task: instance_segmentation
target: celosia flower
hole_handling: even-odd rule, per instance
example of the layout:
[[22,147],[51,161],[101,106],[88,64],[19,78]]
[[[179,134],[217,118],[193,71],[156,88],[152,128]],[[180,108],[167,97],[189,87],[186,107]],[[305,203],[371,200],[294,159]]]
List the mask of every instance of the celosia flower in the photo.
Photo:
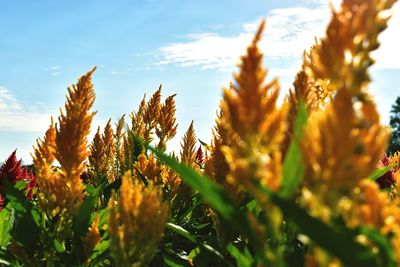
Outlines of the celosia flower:
[[315,51],[315,53],[311,53],[311,67],[314,75],[320,79],[329,79],[334,89],[346,88],[352,96],[362,97],[363,91],[370,80],[367,70],[374,62],[370,55],[371,51],[375,50],[379,47],[378,36],[387,26],[387,23],[390,17],[388,12],[397,0],[374,0],[370,1],[348,0],[342,2],[340,10],[338,11],[333,10],[333,15],[326,31],[326,37],[322,39]]
[[155,92],[147,103],[143,113],[143,121],[145,126],[144,133],[143,137],[145,141],[149,143],[153,140],[151,135],[153,134],[153,129],[155,129],[157,125],[157,123],[159,119],[161,108],[161,90],[162,86],[160,85],[158,90]]
[[107,173],[107,159],[105,153],[106,151],[104,141],[101,136],[100,131],[100,127],[98,127],[97,131],[90,146],[90,154],[88,158],[89,160],[89,167],[90,177],[96,182],[101,182],[100,179],[104,177]]
[[204,153],[201,147],[201,145],[200,145],[196,152],[195,162],[201,165],[203,165],[205,160],[204,155]]
[[226,146],[233,147],[237,146],[239,142],[239,139],[236,133],[231,129],[229,125],[223,122],[223,114],[221,106],[222,102],[220,105],[220,110],[217,114],[216,124],[213,129],[213,138],[210,147],[210,152],[209,157],[206,157],[204,167],[205,174],[210,177],[223,186],[230,196],[239,203],[242,196],[241,191],[244,191],[239,187],[227,181],[227,176],[230,172],[228,163],[227,162],[225,156],[222,151],[222,147]]
[[[395,184],[396,182],[395,177],[395,173],[393,169],[391,168],[383,175],[376,180],[381,189],[389,188]],[[385,167],[391,164],[389,159],[385,153],[384,155],[381,159],[378,164],[378,167]]]
[[347,198],[343,198],[339,203],[339,212],[343,217],[347,225],[351,227],[366,226],[377,229],[384,235],[388,236],[396,253],[397,262],[400,258],[400,204],[398,198],[390,198],[387,192],[382,192],[377,184],[367,179],[363,179],[359,184],[358,187],[354,189],[352,194]]
[[108,230],[111,238],[111,247],[113,254],[114,261],[117,266],[146,266],[152,259],[159,243],[163,236],[164,230],[168,215],[168,209],[167,205],[163,203],[161,195],[154,187],[144,188],[142,184],[137,180],[133,181],[129,170],[122,178],[122,183],[118,205],[118,209],[115,208],[116,203],[114,193],[109,204],[110,213]]
[[[85,161],[89,154],[87,140],[87,136],[90,131],[90,124],[96,112],[89,112],[94,102],[95,96],[91,80],[91,76],[95,69],[95,67],[86,74],[78,79],[78,83],[67,89],[69,92],[65,106],[65,114],[62,110],[59,119],[59,125],[55,129],[52,124],[47,132],[44,141],[38,140],[38,146],[35,150],[35,154],[33,158],[37,171],[38,180],[40,189],[39,202],[41,208],[47,211],[53,216],[64,210],[70,214],[75,212],[81,203],[83,196],[84,186],[80,176],[85,171],[86,167]],[[53,172],[50,167],[55,157],[61,166],[60,170]]]
[[306,128],[303,145],[304,160],[306,161],[308,168],[305,178],[306,184],[311,186],[323,182],[327,182],[333,188],[355,185],[361,179],[368,176],[376,167],[377,162],[385,149],[388,136],[387,130],[379,124],[379,118],[373,122],[366,119],[370,116],[369,112],[375,113],[376,109],[365,109],[357,110],[353,103],[352,99],[347,90],[340,89],[333,100],[324,111],[319,112],[310,118],[309,124]]
[[32,171],[33,170],[28,171],[27,168],[23,167],[21,160],[18,160],[16,154],[16,150],[15,150],[2,165],[0,169],[0,195],[3,189],[3,179],[7,179],[10,183],[14,184],[20,181],[26,181],[27,183],[23,191],[27,192],[27,198],[32,200],[34,190],[37,185],[37,181],[35,176]]
[[289,109],[287,119],[287,130],[285,134],[285,139],[282,146],[283,153],[285,154],[291,141],[293,136],[294,126],[298,113],[298,108],[301,101],[305,104],[308,114],[312,114],[313,112],[325,107],[328,98],[329,98],[333,95],[334,91],[329,85],[329,81],[318,79],[313,75],[310,59],[310,55],[315,52],[318,47],[317,43],[312,46],[309,53],[304,52],[302,68],[296,75],[293,85],[294,88],[290,90],[286,98],[289,105]]
[[254,183],[255,181],[274,190],[278,189],[280,182],[280,166],[281,162],[280,147],[284,137],[286,110],[285,106],[279,109],[276,104],[279,92],[279,88],[277,80],[267,83],[264,82],[267,72],[262,66],[262,54],[258,48],[258,43],[261,37],[264,26],[264,21],[260,27],[247,51],[246,55],[242,57],[242,62],[240,66],[240,72],[235,76],[235,83],[231,84],[231,89],[224,89],[224,98],[221,106],[223,114],[222,123],[228,125],[240,140],[238,143],[221,147],[229,166],[230,172],[228,176],[228,180],[238,185],[243,185],[248,190],[256,196],[260,196]]
[[193,121],[192,121],[182,140],[181,144],[180,161],[185,164],[194,167],[196,167],[195,161],[196,159],[196,151],[195,147],[196,143],[196,136],[195,134]]
[[102,139],[104,146],[105,151],[104,151],[106,175],[109,181],[114,181],[115,177],[114,168],[113,170],[114,163],[115,153],[114,134],[111,123],[111,119],[110,118],[104,129],[103,136],[102,134]]
[[0,186],[2,186],[2,179],[8,179],[9,182],[13,184],[21,180],[27,179],[28,178],[28,174],[26,169],[22,167],[21,162],[21,160],[18,160],[16,156],[16,150],[14,150],[14,151],[3,164],[0,169]]
[[118,121],[117,125],[116,126],[116,131],[114,136],[115,140],[115,155],[114,170],[116,175],[121,175],[121,170],[124,160],[123,137],[125,133],[123,131],[125,120],[124,121],[125,113]]
[[160,165],[155,158],[153,153],[151,153],[147,156],[143,153],[141,154],[140,154],[137,161],[134,166],[134,169],[138,171],[137,176],[142,175],[147,179],[156,185],[161,185],[164,183],[163,182],[161,174],[162,170]]
[[178,125],[176,122],[175,114],[176,110],[174,97],[177,95],[175,94],[166,98],[165,102],[161,107],[160,114],[161,114],[158,118],[158,122],[156,128],[156,134],[159,139],[159,144],[158,142],[157,148],[163,151],[167,150],[166,149],[166,142],[174,137],[176,133]]
[[[132,112],[130,116],[132,125],[130,130],[135,134],[143,137],[145,134],[145,125],[143,117],[143,115],[146,110],[146,93],[141,101],[137,112]],[[149,136],[150,138],[150,134],[149,132]]]

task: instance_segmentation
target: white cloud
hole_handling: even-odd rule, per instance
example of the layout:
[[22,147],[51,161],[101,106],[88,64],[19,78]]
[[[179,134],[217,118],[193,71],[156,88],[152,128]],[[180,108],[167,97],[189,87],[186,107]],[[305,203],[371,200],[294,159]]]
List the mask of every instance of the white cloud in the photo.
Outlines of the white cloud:
[[27,107],[23,105],[20,101],[16,99],[10,91],[6,88],[0,86],[0,131],[14,131],[29,132],[42,131],[48,127],[50,119],[51,114],[47,111],[39,110],[35,107]]
[[[243,31],[237,35],[231,36],[225,36],[214,33],[189,34],[185,37],[189,40],[183,42],[173,43],[160,48],[157,55],[161,58],[154,65],[175,64],[182,67],[197,66],[204,69],[232,70],[232,66],[238,63],[239,57],[244,51],[252,39],[259,24],[259,20],[243,24]],[[285,60],[300,59],[302,54],[303,50],[308,48],[314,41],[315,34],[319,35],[322,34],[326,23],[329,18],[328,7],[313,8],[301,7],[293,7],[295,8],[276,9],[272,10],[267,17],[267,26],[265,32],[265,36],[261,42],[260,47],[266,55],[269,60]]]
[[[302,52],[313,44],[314,38],[323,36],[325,28],[330,19],[329,2],[322,0],[303,0],[313,3],[313,7],[294,7],[271,10],[266,18],[266,29],[260,47],[265,54],[268,61],[287,62],[292,62],[289,67],[294,68],[298,67],[301,60]],[[188,34],[185,41],[172,43],[162,47],[156,53],[158,60],[153,64],[158,66],[171,64],[186,67],[196,66],[202,69],[216,69],[222,71],[231,71],[238,62],[239,56],[243,53],[253,37],[260,20],[244,24],[242,32],[236,35],[228,36],[211,32]],[[389,28],[381,36],[382,47],[374,55],[377,60],[376,68],[400,68],[400,54],[397,49],[400,41],[400,3],[394,7],[394,15],[389,24]],[[333,1],[336,8],[339,1]],[[274,66],[273,62],[270,66]]]

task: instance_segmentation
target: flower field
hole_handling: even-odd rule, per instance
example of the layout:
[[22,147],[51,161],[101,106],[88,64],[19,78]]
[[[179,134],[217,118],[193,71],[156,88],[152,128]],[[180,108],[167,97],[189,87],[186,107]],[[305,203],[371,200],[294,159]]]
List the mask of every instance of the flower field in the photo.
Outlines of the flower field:
[[98,128],[93,140],[87,140],[95,113],[92,109],[95,99],[92,76],[96,68],[91,69],[68,88],[66,102],[57,119],[49,118],[50,125],[34,146],[33,166],[23,166],[14,151],[0,168],[0,266],[269,266],[385,266],[400,266],[400,204],[398,180],[400,176],[400,151],[387,157],[385,153],[391,130],[382,124],[373,99],[368,90],[371,79],[368,70],[375,63],[370,53],[379,47],[378,36],[387,26],[394,0],[344,0],[339,10],[332,9],[332,18],[326,29],[326,35],[305,52],[303,63],[294,80],[293,87],[281,102],[280,89],[278,80],[269,77],[258,45],[263,33],[269,28],[262,22],[243,56],[231,83],[223,91],[211,139],[207,144],[197,139],[193,122],[189,125],[179,148],[168,147],[169,142],[177,133],[175,94],[163,98],[161,85],[148,99],[145,95],[136,110],[114,122],[110,119],[104,129]]

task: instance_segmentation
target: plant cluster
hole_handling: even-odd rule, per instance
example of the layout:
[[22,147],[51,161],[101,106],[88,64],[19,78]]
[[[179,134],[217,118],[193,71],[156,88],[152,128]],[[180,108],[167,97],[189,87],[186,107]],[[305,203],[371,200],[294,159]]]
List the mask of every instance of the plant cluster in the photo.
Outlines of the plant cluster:
[[230,86],[224,89],[210,143],[205,143],[197,139],[192,121],[182,139],[179,155],[166,153],[168,143],[176,134],[178,125],[175,116],[175,94],[162,100],[161,87],[148,99],[144,96],[137,110],[131,113],[128,121],[124,114],[115,124],[110,119],[102,131],[99,127],[91,143],[87,139],[95,112],[91,111],[95,98],[92,80],[93,68],[69,88],[66,102],[56,124],[52,120],[43,138],[38,140],[33,153],[33,169],[27,169],[17,160],[15,151],[0,169],[0,265],[17,266],[296,266],[400,266],[400,204],[398,180],[400,176],[400,152],[387,156],[385,152],[391,131],[381,123],[374,101],[367,90],[370,80],[368,69],[374,62],[369,54],[379,46],[378,36],[386,27],[394,0],[344,0],[339,10],[334,10],[324,38],[316,42],[304,56],[304,60],[291,89],[282,104],[278,102],[279,80],[266,81],[268,72],[262,65],[263,55],[258,47],[265,25],[263,21],[245,54]]

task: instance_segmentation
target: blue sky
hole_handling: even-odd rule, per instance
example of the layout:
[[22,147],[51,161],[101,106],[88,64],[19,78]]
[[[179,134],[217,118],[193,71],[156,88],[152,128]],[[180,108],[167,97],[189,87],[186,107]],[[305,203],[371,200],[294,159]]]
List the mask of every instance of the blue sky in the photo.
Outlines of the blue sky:
[[[31,163],[30,153],[37,137],[41,137],[49,124],[51,115],[58,116],[60,107],[64,104],[67,87],[93,66],[99,66],[93,77],[96,94],[96,101],[94,109],[98,111],[92,126],[102,125],[111,117],[114,122],[124,113],[129,113],[136,108],[144,93],[152,94],[162,82],[164,97],[177,92],[177,116],[179,127],[177,137],[169,144],[175,148],[193,118],[198,138],[209,142],[222,86],[228,84],[240,56],[251,39],[261,18],[267,18],[267,28],[261,46],[266,55],[264,63],[270,68],[269,78],[280,77],[282,94],[287,91],[301,62],[302,51],[311,45],[315,36],[322,36],[329,17],[328,1],[318,0],[255,1],[227,0],[216,1],[130,0],[116,1],[94,0],[80,1],[24,0],[0,0],[0,161],[4,160],[14,149],[18,148],[18,156]],[[381,36],[382,46],[375,54],[377,63],[372,72],[374,81],[371,86],[384,122],[388,122],[390,107],[396,96],[400,95],[400,53],[397,48],[400,41],[400,7],[397,3],[389,29]]]

